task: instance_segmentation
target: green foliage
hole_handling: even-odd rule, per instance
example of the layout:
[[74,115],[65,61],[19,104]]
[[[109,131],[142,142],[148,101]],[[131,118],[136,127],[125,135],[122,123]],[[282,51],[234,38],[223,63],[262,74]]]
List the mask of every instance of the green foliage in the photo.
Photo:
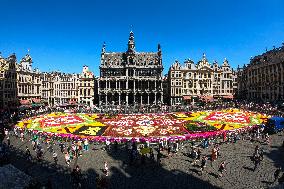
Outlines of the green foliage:
[[203,123],[199,122],[190,122],[192,123],[188,123],[185,125],[186,129],[190,132],[202,132],[215,131],[218,129],[213,126],[207,125]]

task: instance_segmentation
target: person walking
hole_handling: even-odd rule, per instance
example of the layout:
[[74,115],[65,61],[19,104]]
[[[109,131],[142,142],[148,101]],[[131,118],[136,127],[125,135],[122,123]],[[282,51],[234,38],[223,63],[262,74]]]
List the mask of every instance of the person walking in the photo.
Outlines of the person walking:
[[281,171],[282,171],[280,166],[278,167],[277,168],[274,173],[274,179],[273,183],[277,181],[279,178]]
[[220,165],[218,170],[220,178],[221,177],[223,177],[223,172],[226,171],[225,168],[225,161],[223,161]]
[[31,154],[29,149],[27,145],[26,147],[25,154],[28,161],[31,161]]
[[270,145],[270,138],[268,133],[266,133],[265,138],[265,143],[268,145]]
[[171,154],[171,145],[168,145],[168,150],[167,148],[168,152],[168,158]]
[[8,148],[11,144],[11,143],[9,135],[7,135],[7,142]]
[[81,181],[82,175],[80,167],[77,165],[76,166],[73,170],[71,174],[72,183],[75,188],[81,188]]
[[88,151],[89,150],[89,146],[87,138],[84,142],[84,151]]
[[162,155],[160,151],[161,150],[158,150],[157,157],[157,162],[158,166],[161,165],[161,159]]
[[24,140],[24,133],[22,131],[20,134],[20,138],[23,143]]
[[198,156],[197,150],[194,148],[191,155],[192,155],[192,158],[193,160],[191,164],[194,165],[196,165]]
[[70,157],[67,151],[65,154],[65,161],[68,167],[70,166]]
[[62,153],[64,153],[64,148],[65,146],[63,142],[61,140],[59,144],[61,152]]
[[261,157],[258,152],[257,155],[256,153],[253,159],[254,161],[254,167],[253,171],[255,171],[260,164],[261,158]]
[[211,165],[213,165],[213,163],[217,158],[217,149],[215,147],[212,149],[211,156]]
[[54,150],[53,153],[53,157],[55,165],[57,165],[58,159],[57,154]]
[[200,148],[198,148],[197,151],[197,161],[201,161],[201,153],[202,153]]
[[155,160],[154,155],[153,150],[154,149],[150,148],[150,159],[153,163],[154,162],[154,158]]
[[202,175],[207,163],[207,157],[205,156],[203,156],[201,162],[200,170],[201,174]]
[[105,176],[109,176],[109,171],[108,164],[105,160],[104,165]]

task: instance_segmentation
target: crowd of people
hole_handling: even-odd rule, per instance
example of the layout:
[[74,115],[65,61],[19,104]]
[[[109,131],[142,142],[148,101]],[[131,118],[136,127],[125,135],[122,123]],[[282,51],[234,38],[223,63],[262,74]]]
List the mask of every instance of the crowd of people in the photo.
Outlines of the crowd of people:
[[[1,112],[0,116],[2,119],[1,132],[0,159],[8,162],[8,154],[11,143],[11,138],[18,140],[23,143],[26,141],[30,141],[32,149],[26,146],[25,152],[26,160],[30,162],[37,161],[40,163],[49,153],[52,157],[55,165],[58,165],[58,156],[64,157],[67,168],[74,162],[73,168],[71,172],[72,183],[75,188],[80,188],[83,177],[80,167],[75,160],[83,156],[85,152],[89,151],[91,145],[96,145],[92,141],[84,140],[74,140],[58,138],[54,136],[50,137],[40,134],[36,134],[28,130],[22,131],[13,126],[17,120],[27,117],[53,112],[63,111],[80,112],[91,112],[96,111],[89,108],[71,107],[53,107],[45,106],[35,110],[26,110],[19,112]],[[162,165],[162,159],[166,153],[168,157],[183,150],[187,150],[187,156],[192,159],[192,165],[197,165],[200,169],[199,174],[205,174],[209,159],[212,165],[220,156],[222,152],[222,144],[227,143],[235,143],[239,140],[248,140],[261,142],[269,145],[269,135],[259,127],[247,133],[242,133],[238,132],[232,133],[226,133],[222,136],[208,138],[190,141],[166,141],[162,140],[156,144],[150,144],[149,142],[141,143],[130,141],[125,144],[116,141],[114,142],[106,141],[102,150],[118,152],[118,145],[124,145],[129,157],[129,165],[144,164],[149,160],[149,161],[158,165]],[[200,107],[188,106],[181,106],[176,109],[180,111],[184,110],[187,111],[206,110],[230,108],[238,108],[247,110],[256,111],[271,115],[283,116],[283,112],[270,104],[258,104],[250,102],[225,102],[223,103],[216,103],[206,104]],[[257,144],[255,150],[251,157],[254,167],[253,171],[257,170],[263,159],[263,149]],[[221,177],[226,173],[226,161],[222,161],[218,167],[218,176]],[[110,175],[109,165],[106,160],[102,166],[104,176],[107,177]],[[278,180],[282,173],[281,166],[274,171],[274,182]],[[211,153],[206,155],[205,151],[207,148],[212,148]],[[105,183],[105,179],[102,179],[100,184]],[[34,150],[35,156],[30,152]],[[60,151],[56,151],[57,147]]]
[[[214,138],[209,138],[192,141],[168,141],[162,140],[156,144],[150,144],[149,142],[139,143],[130,141],[125,144],[125,148],[128,154],[129,160],[129,165],[145,164],[151,162],[161,166],[162,162],[162,157],[167,157],[169,158],[180,151],[186,151],[188,157],[192,159],[192,165],[197,166],[201,169],[199,172],[201,175],[205,173],[208,166],[208,161],[210,161],[212,166],[217,159],[222,155],[222,144],[227,143],[237,143],[238,140],[244,140],[257,141],[254,152],[250,157],[254,165],[253,171],[257,170],[261,165],[261,161],[263,160],[263,150],[257,143],[267,143],[267,134],[263,132],[260,128],[257,128],[249,133],[235,133],[233,138],[231,135],[225,135]],[[30,141],[32,149],[26,146],[25,155],[27,161],[31,162],[36,161],[40,163],[45,157],[43,156],[52,156],[55,166],[58,162],[58,156],[64,157],[65,161],[67,167],[69,167],[74,160],[74,167],[71,173],[71,178],[72,184],[76,188],[80,188],[83,176],[80,167],[76,163],[75,159],[83,156],[85,152],[89,150],[90,145],[97,145],[86,140],[82,141],[75,141],[56,138],[30,132],[23,133],[21,130],[15,129],[10,131],[6,129],[5,132],[5,139],[1,146],[0,151],[7,150],[10,144],[9,139],[12,138],[26,144],[26,141]],[[116,141],[112,143],[108,141],[104,145],[102,150],[118,152],[118,146],[123,144]],[[221,177],[226,173],[226,161],[222,161],[218,167],[218,176]],[[107,177],[110,175],[109,166],[106,160],[102,166],[104,176]],[[274,181],[278,180],[281,174],[281,167],[278,167],[274,173]],[[211,154],[206,153],[206,149],[211,148]],[[32,151],[36,154],[33,158],[31,151]],[[59,155],[56,149],[60,149]],[[144,149],[150,149],[147,151]]]

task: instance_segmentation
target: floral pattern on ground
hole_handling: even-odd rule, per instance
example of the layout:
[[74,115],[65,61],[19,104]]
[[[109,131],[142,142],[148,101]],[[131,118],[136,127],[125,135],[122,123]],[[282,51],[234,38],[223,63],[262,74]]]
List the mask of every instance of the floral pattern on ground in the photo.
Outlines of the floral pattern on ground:
[[138,114],[136,115],[122,115],[113,120],[106,120],[105,124],[110,126],[103,135],[105,136],[118,137],[135,137],[156,136],[158,137],[163,136],[172,136],[170,135],[180,136],[188,133],[184,127],[183,128],[183,123],[187,121],[175,119],[169,114]]
[[245,128],[261,124],[267,120],[268,116],[253,112],[248,112],[236,109],[224,109],[226,110],[214,111],[184,112],[157,114],[144,114],[122,115],[122,114],[111,116],[100,114],[66,113],[54,113],[43,115],[41,115],[20,121],[16,126],[22,129],[26,129],[50,134],[57,134],[64,137],[74,137],[87,138],[91,137],[91,139],[98,138],[139,138],[150,137],[154,138],[167,137],[174,137],[191,138],[191,136],[198,137],[205,135],[208,136],[213,132],[217,133],[225,131]]
[[[259,125],[263,123],[267,120],[268,116],[254,112],[243,111],[238,109],[224,109],[226,110],[214,111],[204,111],[188,113],[175,113],[175,115],[178,119],[185,120],[189,121],[186,126],[187,128],[191,127],[192,129],[192,124],[196,124],[196,127],[193,127],[194,131],[200,132],[204,131],[203,125],[207,127],[206,129],[210,129],[211,127],[211,131],[220,130],[232,130],[255,125]],[[200,127],[200,129],[197,128]]]

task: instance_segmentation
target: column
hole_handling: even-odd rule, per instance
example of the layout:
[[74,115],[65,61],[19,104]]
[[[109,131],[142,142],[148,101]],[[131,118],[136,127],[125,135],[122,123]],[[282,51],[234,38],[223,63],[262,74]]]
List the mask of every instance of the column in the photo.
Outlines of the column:
[[101,95],[100,94],[98,95],[99,99],[99,106],[101,106]]
[[126,106],[128,106],[128,93],[126,93]]
[[116,91],[117,89],[117,80],[115,81],[116,85]]
[[[157,101],[156,95],[157,93],[155,91],[155,106],[157,104],[156,99]],[[156,83],[156,82],[155,81],[155,83]]]
[[119,105],[121,105],[121,93],[119,93]]
[[107,92],[105,95],[105,104],[107,105],[108,100],[107,97]]
[[[149,104],[149,93],[147,94],[148,96],[148,106]],[[149,83],[149,82],[148,81],[148,83]]]
[[133,92],[135,92],[135,84],[136,80],[134,78],[133,85]]
[[155,91],[157,91],[156,82],[158,81],[154,81],[155,85]]
[[141,92],[140,99],[140,103],[142,106],[142,100],[143,94]]
[[163,105],[163,93],[161,93],[161,97],[160,100]]

